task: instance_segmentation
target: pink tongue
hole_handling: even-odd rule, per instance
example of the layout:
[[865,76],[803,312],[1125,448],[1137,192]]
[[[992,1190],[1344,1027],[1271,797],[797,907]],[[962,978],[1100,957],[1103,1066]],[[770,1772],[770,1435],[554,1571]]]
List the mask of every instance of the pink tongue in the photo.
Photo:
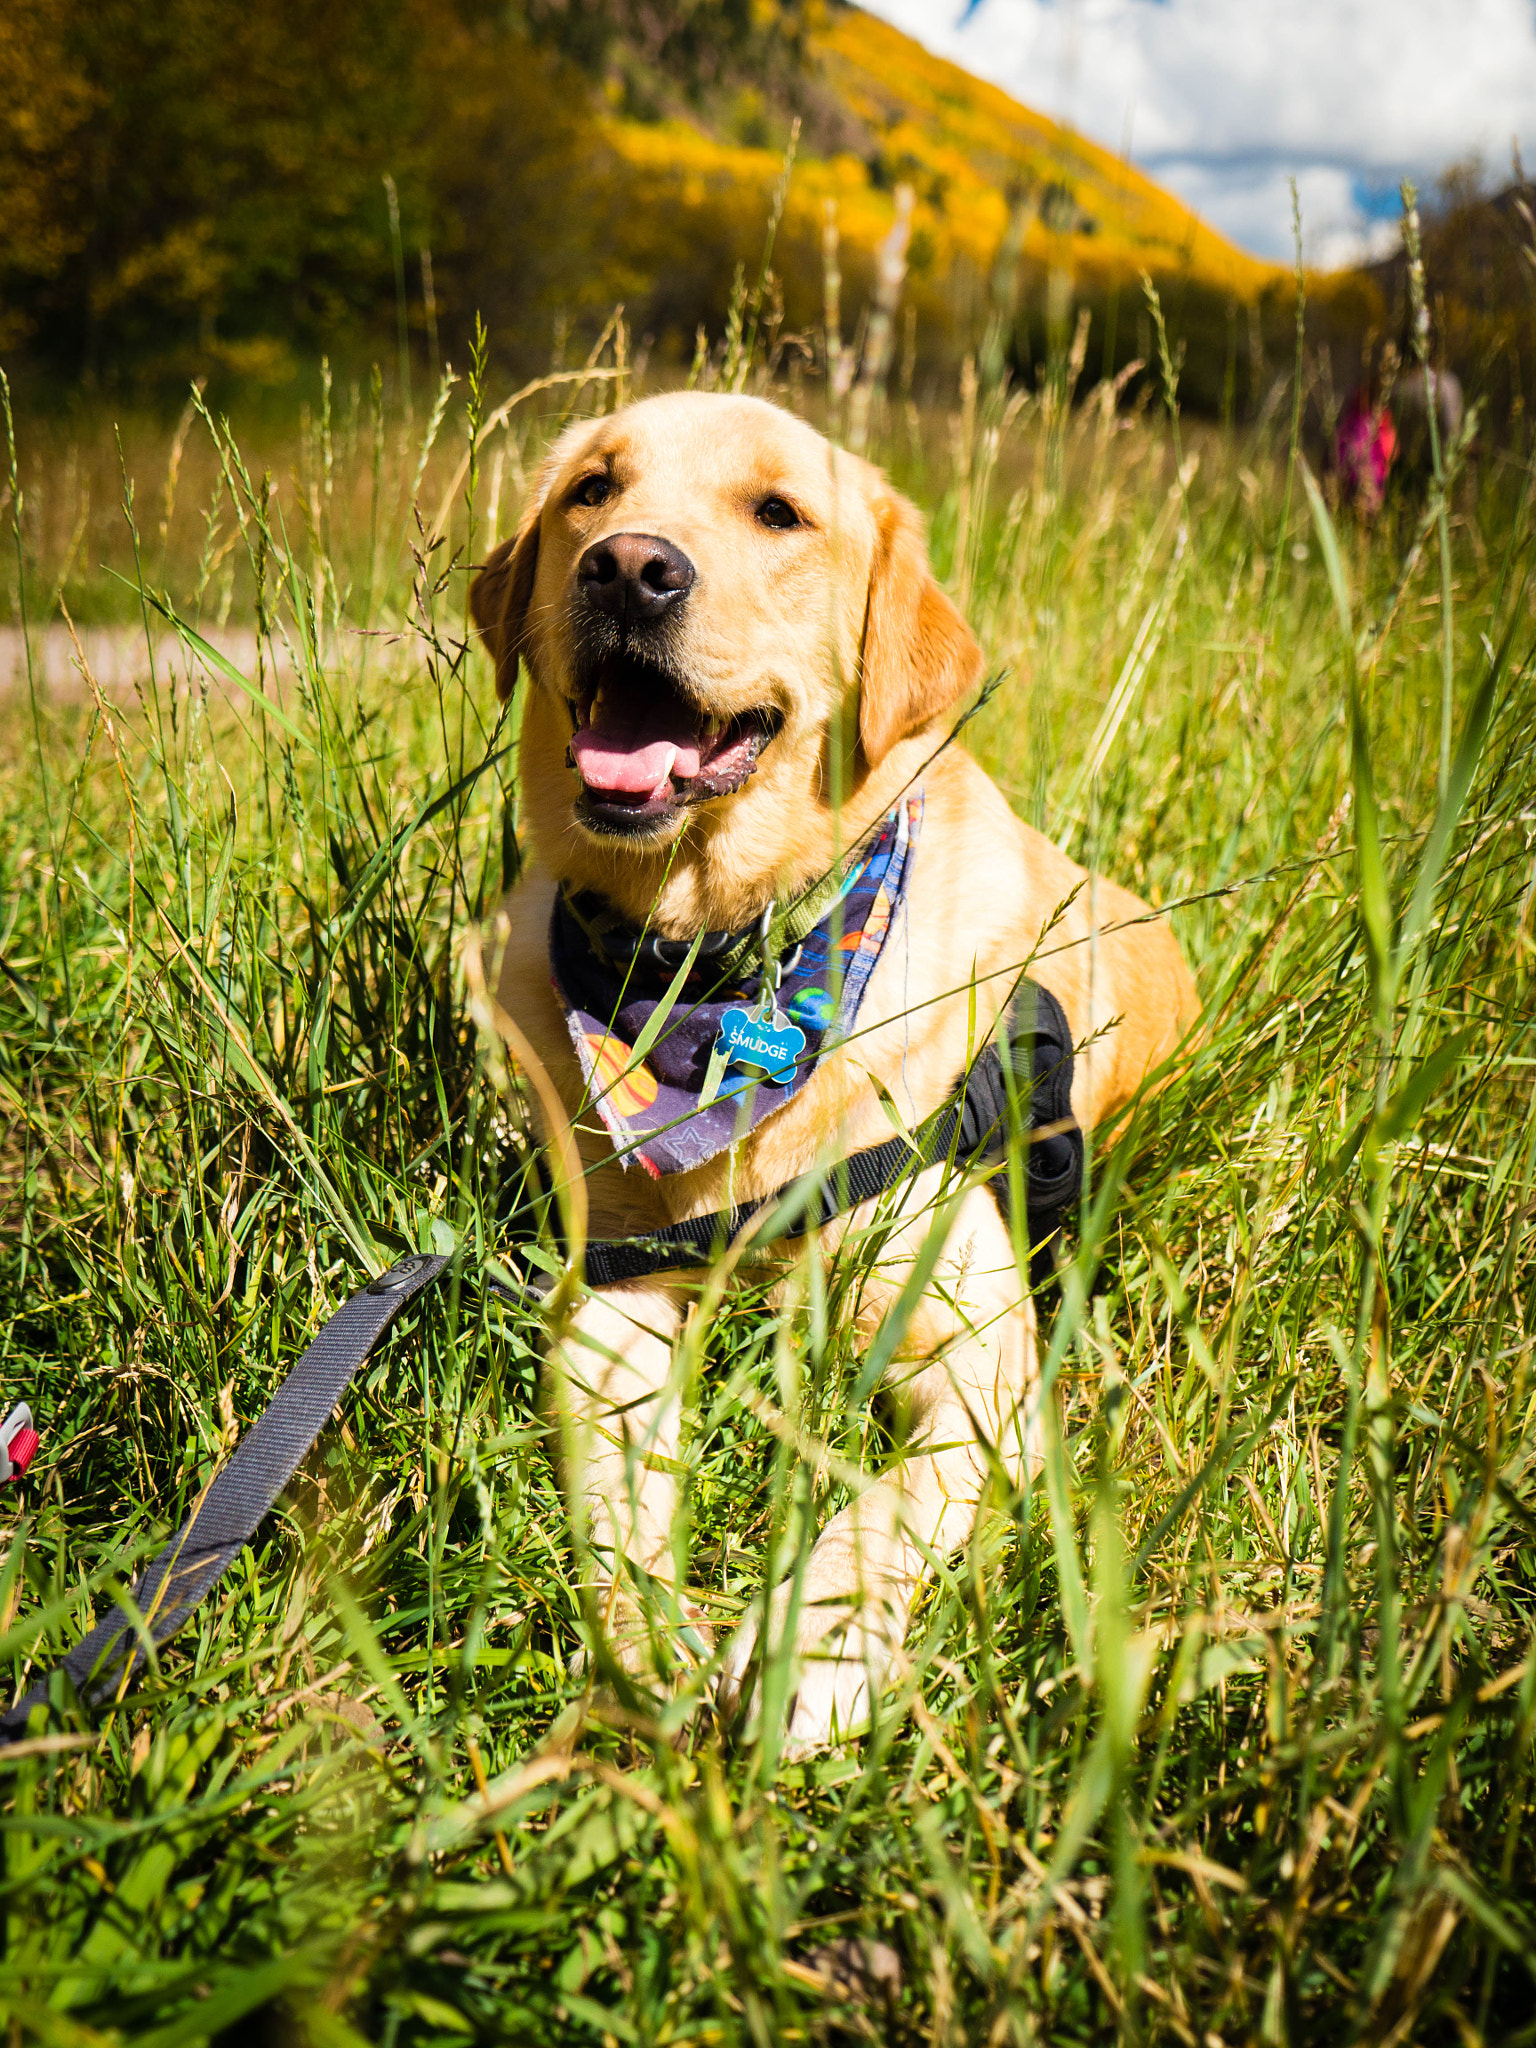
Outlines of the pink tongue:
[[603,707],[603,723],[579,729],[571,740],[571,750],[581,777],[589,789],[657,798],[667,792],[673,775],[687,781],[700,773],[701,758],[698,734],[665,706],[648,706],[635,713]]

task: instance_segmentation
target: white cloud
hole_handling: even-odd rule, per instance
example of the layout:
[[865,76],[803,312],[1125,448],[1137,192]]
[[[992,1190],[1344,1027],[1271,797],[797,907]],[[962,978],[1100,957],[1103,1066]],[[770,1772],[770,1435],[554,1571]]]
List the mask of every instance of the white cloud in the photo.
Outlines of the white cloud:
[[1233,239],[1260,254],[1284,258],[1291,248],[1289,175],[1299,182],[1308,260],[1342,262],[1384,234],[1366,196],[1391,191],[1405,174],[1427,186],[1447,165],[1479,150],[1497,176],[1504,172],[1514,137],[1536,158],[1536,0],[980,0],[967,14],[963,0],[866,0],[866,5],[930,47],[1118,152],[1129,134],[1131,157]]
[[1307,265],[1327,269],[1388,252],[1398,241],[1397,215],[1382,221],[1367,220],[1355,196],[1355,178],[1347,166],[1301,163],[1293,174],[1279,164],[1260,159],[1256,161],[1172,161],[1155,166],[1154,173],[1204,219],[1217,227],[1241,247],[1288,261],[1294,253],[1290,177],[1295,176],[1302,223],[1303,254]]

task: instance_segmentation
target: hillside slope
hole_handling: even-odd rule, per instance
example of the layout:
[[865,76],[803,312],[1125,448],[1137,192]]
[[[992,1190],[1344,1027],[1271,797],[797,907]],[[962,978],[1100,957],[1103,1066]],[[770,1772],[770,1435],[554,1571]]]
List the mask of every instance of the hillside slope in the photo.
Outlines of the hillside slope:
[[1134,167],[921,47],[895,28],[849,5],[816,9],[802,48],[803,74],[790,90],[727,84],[687,102],[677,95],[636,119],[612,80],[602,126],[626,193],[623,255],[631,305],[639,304],[662,344],[679,351],[691,341],[695,307],[723,305],[736,263],[753,274],[794,111],[806,116],[775,256],[788,328],[814,332],[821,320],[823,230],[831,217],[840,236],[845,306],[856,319],[902,184],[915,193],[906,290],[918,356],[933,364],[973,347],[1000,294],[1013,306],[1012,357],[1022,370],[1060,344],[1076,308],[1091,315],[1090,366],[1106,368],[1148,350],[1139,278],[1152,274],[1187,346],[1191,396],[1213,406],[1232,377],[1232,309],[1274,297],[1283,273],[1237,249]]
[[1274,277],[1274,268],[1236,248],[1145,175],[1086,139],[928,51],[894,28],[857,8],[837,8],[812,44],[830,83],[851,110],[880,138],[880,162],[886,178],[907,177],[925,201],[996,246],[1005,214],[1004,193],[1021,187],[1036,198],[1024,251],[1045,261],[1065,255],[1088,269],[1153,265],[1185,268],[1204,282],[1247,299]]

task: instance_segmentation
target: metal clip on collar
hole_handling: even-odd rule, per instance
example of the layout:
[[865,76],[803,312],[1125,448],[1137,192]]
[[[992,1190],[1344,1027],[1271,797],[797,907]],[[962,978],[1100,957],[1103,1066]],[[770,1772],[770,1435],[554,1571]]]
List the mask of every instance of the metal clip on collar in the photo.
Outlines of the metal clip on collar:
[[779,958],[773,951],[770,944],[771,926],[777,899],[769,899],[762,913],[759,925],[759,937],[764,989],[776,992],[780,986],[786,972],[793,972],[800,960],[804,945],[797,942],[787,958]]
[[782,978],[782,969],[770,944],[770,929],[776,899],[770,898],[763,909],[759,927],[759,940],[762,970],[762,983],[765,994],[768,990],[776,991]]

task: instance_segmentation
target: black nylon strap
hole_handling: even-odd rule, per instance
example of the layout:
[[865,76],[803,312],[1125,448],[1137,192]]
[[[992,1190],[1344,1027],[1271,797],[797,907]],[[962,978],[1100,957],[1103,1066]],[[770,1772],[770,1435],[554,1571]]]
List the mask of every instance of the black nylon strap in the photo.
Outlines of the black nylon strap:
[[[410,1254],[346,1302],[329,1319],[288,1374],[270,1404],[211,1483],[198,1508],[133,1586],[132,1599],[157,1646],[177,1631],[253,1535],[317,1437],[353,1377],[408,1302],[439,1277],[450,1261],[438,1255]],[[138,1630],[119,1607],[98,1623],[57,1668],[66,1673],[81,1701],[99,1702],[126,1685],[145,1655]],[[37,1682],[0,1720],[0,1745],[21,1738],[33,1709],[49,1700],[51,1673]]]
[[[593,1288],[697,1267],[803,1192],[805,1203],[798,1216],[773,1230],[774,1239],[797,1237],[899,1184],[903,1179],[952,1154],[962,1163],[1002,1156],[1009,1125],[1009,1082],[998,1046],[989,1043],[962,1078],[955,1095],[926,1126],[908,1138],[896,1137],[840,1161],[812,1188],[790,1182],[765,1202],[685,1220],[635,1238],[588,1242],[584,1255],[585,1280]],[[1009,1008],[1004,1038],[1013,1072],[1013,1094],[1041,1136],[1030,1142],[1026,1185],[1027,1237],[1037,1251],[1053,1237],[1082,1189],[1083,1137],[1072,1118],[1073,1037],[1063,1006],[1048,989],[1025,978]],[[1001,1172],[989,1184],[1007,1214],[1007,1174]],[[1035,1262],[1037,1285],[1048,1269],[1048,1260]]]
[[941,1112],[925,1138],[892,1138],[879,1146],[847,1156],[810,1189],[791,1182],[764,1203],[747,1205],[665,1226],[640,1238],[588,1242],[583,1260],[586,1285],[595,1288],[706,1263],[716,1250],[732,1242],[758,1218],[765,1223],[786,1202],[803,1192],[805,1205],[800,1214],[774,1230],[774,1239],[799,1237],[896,1185],[901,1179],[949,1154],[962,1112],[953,1104]]

